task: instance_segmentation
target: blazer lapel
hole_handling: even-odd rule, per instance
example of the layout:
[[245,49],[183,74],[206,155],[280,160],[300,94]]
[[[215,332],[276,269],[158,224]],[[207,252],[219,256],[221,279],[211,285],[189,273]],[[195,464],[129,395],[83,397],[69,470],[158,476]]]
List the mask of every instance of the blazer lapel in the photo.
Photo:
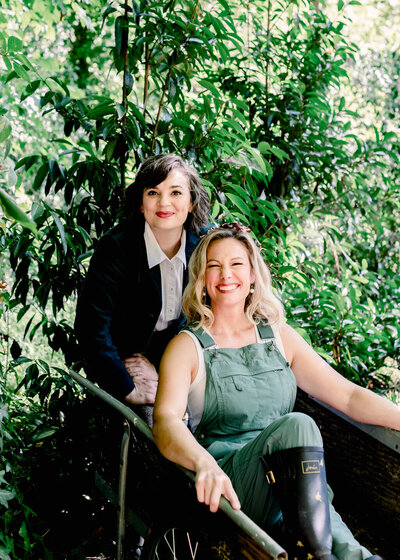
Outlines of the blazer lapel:
[[[149,272],[152,280],[159,296],[160,302],[162,301],[162,294],[161,279],[160,266],[158,265],[149,270]],[[147,258],[146,261],[147,263]]]
[[[158,302],[156,302],[161,304],[162,298],[161,276],[160,269],[158,265],[150,269],[148,264],[147,253],[143,235],[142,233],[139,238],[137,257],[140,264],[139,267],[140,274],[142,277],[142,282],[144,285],[149,281],[154,288],[155,295],[158,295]],[[153,307],[155,301],[149,301],[148,304]]]

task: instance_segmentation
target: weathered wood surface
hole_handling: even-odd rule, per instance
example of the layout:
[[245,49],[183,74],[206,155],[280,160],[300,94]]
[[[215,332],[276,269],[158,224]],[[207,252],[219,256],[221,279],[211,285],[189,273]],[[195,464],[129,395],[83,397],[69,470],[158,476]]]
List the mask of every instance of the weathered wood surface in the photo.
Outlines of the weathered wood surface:
[[386,560],[400,560],[400,546],[398,542],[398,532],[400,525],[400,433],[387,429],[357,424],[316,401],[299,391],[295,409],[311,415],[319,426],[323,436],[325,449],[328,481],[334,492],[334,504],[336,508],[349,525],[358,539],[376,554],[380,554]]

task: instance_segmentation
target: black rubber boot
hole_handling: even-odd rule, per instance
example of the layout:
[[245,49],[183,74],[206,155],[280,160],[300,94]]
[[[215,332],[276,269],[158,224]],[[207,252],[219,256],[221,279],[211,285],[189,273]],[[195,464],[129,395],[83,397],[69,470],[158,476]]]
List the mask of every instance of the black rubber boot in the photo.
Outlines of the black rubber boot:
[[317,560],[336,560],[332,552],[332,539],[324,456],[323,449],[319,447],[298,447],[276,452],[262,459],[267,469],[267,478],[270,483],[274,484],[282,511],[284,524],[289,534],[293,537],[297,549],[293,557],[308,558],[310,552]]

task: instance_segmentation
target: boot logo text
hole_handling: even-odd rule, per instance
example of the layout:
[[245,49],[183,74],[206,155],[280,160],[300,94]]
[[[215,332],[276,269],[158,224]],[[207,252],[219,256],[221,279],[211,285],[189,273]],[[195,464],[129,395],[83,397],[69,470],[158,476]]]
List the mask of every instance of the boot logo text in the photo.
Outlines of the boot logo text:
[[307,460],[301,462],[302,469],[302,473],[305,474],[315,474],[320,473],[320,464],[318,460]]

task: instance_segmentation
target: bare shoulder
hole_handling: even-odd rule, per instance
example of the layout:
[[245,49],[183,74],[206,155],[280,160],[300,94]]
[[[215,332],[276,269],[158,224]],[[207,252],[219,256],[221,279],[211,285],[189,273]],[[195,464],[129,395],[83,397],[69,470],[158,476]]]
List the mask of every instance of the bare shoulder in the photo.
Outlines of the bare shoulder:
[[173,372],[181,371],[190,373],[192,381],[197,372],[199,360],[195,343],[189,334],[181,332],[170,341],[164,353],[160,367],[160,372],[168,371]]
[[185,352],[186,353],[196,353],[196,349],[195,342],[189,334],[185,332],[181,332],[173,338],[169,343],[166,349],[166,354]]
[[286,356],[290,364],[292,361],[294,356],[300,348],[305,348],[310,346],[308,344],[295,329],[286,323],[283,323],[280,328],[280,333]]
[[288,340],[286,341],[295,340],[304,340],[297,332],[295,329],[286,323],[283,323],[280,327],[280,333],[283,340]]

